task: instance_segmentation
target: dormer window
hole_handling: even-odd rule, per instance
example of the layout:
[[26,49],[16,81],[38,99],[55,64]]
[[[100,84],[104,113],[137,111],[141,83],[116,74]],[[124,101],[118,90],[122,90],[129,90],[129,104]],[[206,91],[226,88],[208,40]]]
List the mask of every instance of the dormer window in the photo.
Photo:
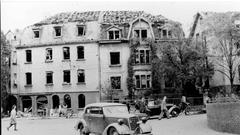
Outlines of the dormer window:
[[40,34],[39,30],[33,30],[34,36],[34,38],[39,38],[40,36],[39,32]]
[[134,37],[143,39],[147,38],[147,30],[145,29],[137,30],[139,29],[135,30],[134,31]]
[[85,26],[82,26],[81,25],[77,26],[77,28],[78,34],[76,35],[80,36],[84,36],[85,34]]
[[118,30],[109,30],[108,33],[108,38],[111,39],[115,40],[120,38],[120,31]]
[[54,27],[55,32],[55,36],[58,37],[60,37],[62,35],[62,31],[61,26],[56,26],[58,27]]

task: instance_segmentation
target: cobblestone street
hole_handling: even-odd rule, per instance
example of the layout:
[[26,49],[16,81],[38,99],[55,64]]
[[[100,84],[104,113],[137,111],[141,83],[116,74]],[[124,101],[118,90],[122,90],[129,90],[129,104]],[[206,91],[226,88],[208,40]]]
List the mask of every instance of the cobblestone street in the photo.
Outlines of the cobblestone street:
[[[68,119],[63,118],[49,119],[33,119],[19,118],[18,121],[18,131],[13,131],[13,127],[8,132],[6,128],[8,126],[9,120],[7,119],[3,119],[2,122],[2,135],[30,135],[34,134],[35,135],[75,135],[79,134],[73,128],[77,120],[76,118]],[[156,135],[230,135],[232,134],[216,132],[212,130],[207,127],[206,115],[204,113],[203,115],[181,116],[180,116],[176,118],[168,119],[163,119],[160,121],[156,119],[150,120],[149,121],[153,128],[153,134]]]

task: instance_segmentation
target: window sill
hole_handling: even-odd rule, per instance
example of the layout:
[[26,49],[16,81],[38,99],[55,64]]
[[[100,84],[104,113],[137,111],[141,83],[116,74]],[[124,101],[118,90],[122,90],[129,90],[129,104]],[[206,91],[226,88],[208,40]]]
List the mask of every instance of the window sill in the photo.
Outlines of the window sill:
[[62,83],[63,86],[68,86],[69,85],[70,87],[71,83]]
[[137,63],[133,64],[137,66],[138,65],[151,65],[151,63]]
[[87,59],[78,59],[75,61],[85,61]]
[[77,82],[77,85],[86,85],[86,83],[84,82]]
[[49,84],[45,84],[45,86],[53,86],[53,83],[47,83]]
[[121,67],[121,64],[117,64],[115,65],[109,65],[109,67]]
[[62,60],[62,62],[71,62],[71,60],[69,59],[66,59]]
[[45,60],[45,63],[52,63],[54,61],[52,60]]
[[23,87],[32,87],[32,84],[27,84]]
[[58,39],[63,37],[62,36],[54,36],[54,39]]
[[26,62],[23,64],[32,64],[32,62]]

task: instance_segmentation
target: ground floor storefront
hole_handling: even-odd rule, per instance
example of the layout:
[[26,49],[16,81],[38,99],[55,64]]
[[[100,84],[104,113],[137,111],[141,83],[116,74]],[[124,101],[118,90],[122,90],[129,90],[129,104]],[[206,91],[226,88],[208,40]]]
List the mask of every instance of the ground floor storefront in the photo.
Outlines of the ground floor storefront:
[[41,93],[21,94],[16,94],[11,96],[11,104],[17,104],[18,111],[24,112],[26,113],[30,113],[33,115],[45,115],[49,116],[51,111],[52,112],[56,112],[59,108],[65,107],[68,109],[73,111],[73,113],[77,113],[78,111],[82,109],[88,104],[96,102],[99,102],[99,92],[97,91],[93,91],[89,92],[61,92]]

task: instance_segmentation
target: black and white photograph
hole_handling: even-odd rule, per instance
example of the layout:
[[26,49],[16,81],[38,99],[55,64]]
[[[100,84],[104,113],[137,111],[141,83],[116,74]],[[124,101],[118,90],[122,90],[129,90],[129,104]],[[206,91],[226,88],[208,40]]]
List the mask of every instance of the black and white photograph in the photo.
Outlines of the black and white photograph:
[[1,0],[1,114],[1,135],[240,135],[240,1],[236,0],[168,0],[45,0]]

